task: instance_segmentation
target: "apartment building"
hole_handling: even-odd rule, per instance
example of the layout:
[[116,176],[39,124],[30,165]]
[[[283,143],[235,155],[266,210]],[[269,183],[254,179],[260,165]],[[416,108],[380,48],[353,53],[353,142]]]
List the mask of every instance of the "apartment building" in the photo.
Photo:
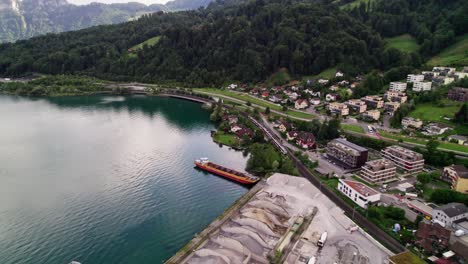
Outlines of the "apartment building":
[[394,102],[405,103],[407,100],[408,99],[406,93],[393,91],[387,91],[384,96],[387,101]]
[[424,75],[422,74],[408,74],[407,77],[407,82],[410,83],[419,82],[424,81]]
[[392,91],[398,91],[402,92],[406,90],[407,88],[407,83],[403,82],[390,82],[389,90]]
[[381,151],[384,158],[391,161],[395,163],[396,166],[405,171],[412,174],[422,171],[424,164],[424,159],[422,154],[413,151],[396,145],[390,146]]
[[336,114],[341,116],[345,116],[349,115],[349,109],[347,105],[342,103],[334,102],[333,102],[329,104],[328,105],[327,107],[331,114]]
[[380,193],[362,183],[355,181],[340,179],[337,187],[339,191],[348,197],[358,205],[361,207],[366,209],[370,204],[376,203],[380,201],[381,195]]
[[375,109],[373,110],[369,110],[363,113],[363,115],[362,115],[364,119],[373,120],[377,121],[378,119],[379,121],[381,113],[379,110],[375,110]]
[[468,102],[468,88],[456,87],[454,87],[448,91],[448,98],[451,100],[462,102]]
[[336,139],[331,141],[327,144],[326,153],[328,157],[341,163],[351,168],[358,168],[367,162],[368,156],[368,151],[367,149],[350,142],[345,139],[341,138]]
[[442,179],[450,183],[451,183],[451,188],[456,191],[464,193],[468,193],[468,170],[465,166],[461,165],[452,165],[450,166],[444,167],[443,172]]
[[422,127],[423,123],[420,119],[418,119],[410,117],[404,117],[401,123],[404,128],[408,128],[410,127],[414,128],[419,129]]
[[392,115],[397,111],[400,106],[400,103],[398,102],[385,102],[384,107],[384,111],[390,113],[388,114]]
[[383,98],[379,96],[373,95],[369,96],[366,96],[360,99],[365,102],[367,106],[367,108],[371,108],[376,109],[383,108],[384,104]]
[[384,159],[375,160],[366,162],[364,166],[362,166],[361,171],[359,175],[363,180],[372,184],[382,184],[397,180],[396,173],[396,169],[397,169],[396,165],[392,162],[388,160]]
[[455,72],[456,70],[456,68],[450,67],[440,66],[436,66],[434,67],[433,67],[432,71],[435,72],[436,72],[447,75],[447,74],[451,74]]
[[429,91],[431,90],[432,86],[432,82],[428,82],[422,81],[420,82],[415,82],[414,81],[412,90],[416,92]]
[[366,111],[367,107],[366,103],[364,101],[357,99],[351,99],[353,100],[349,100],[345,103],[353,112],[358,113],[362,113]]

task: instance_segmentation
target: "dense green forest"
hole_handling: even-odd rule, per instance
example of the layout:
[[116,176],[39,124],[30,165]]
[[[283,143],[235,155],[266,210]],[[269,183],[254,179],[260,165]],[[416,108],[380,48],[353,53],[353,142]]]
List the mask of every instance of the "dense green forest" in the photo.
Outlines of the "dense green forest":
[[[177,82],[195,86],[209,85],[214,86],[232,80],[255,82],[264,80],[279,69],[286,68],[292,76],[315,74],[334,65],[351,74],[363,73],[374,69],[386,69],[398,66],[419,66],[430,55],[451,44],[455,36],[467,32],[466,16],[461,15],[468,7],[466,1],[458,0],[447,1],[433,0],[405,0],[371,1],[371,5],[362,5],[350,10],[340,8],[341,3],[336,1],[264,0],[236,1],[213,2],[207,9],[173,13],[160,12],[144,16],[138,20],[118,25],[100,26],[79,31],[48,35],[12,44],[0,44],[0,75],[14,76],[32,72],[51,74],[86,74],[105,79],[150,82]],[[409,33],[416,36],[422,47],[420,52],[407,54],[391,48],[385,48],[383,38],[403,33]],[[146,46],[130,54],[128,49],[155,36],[161,36],[157,44],[150,47]]]

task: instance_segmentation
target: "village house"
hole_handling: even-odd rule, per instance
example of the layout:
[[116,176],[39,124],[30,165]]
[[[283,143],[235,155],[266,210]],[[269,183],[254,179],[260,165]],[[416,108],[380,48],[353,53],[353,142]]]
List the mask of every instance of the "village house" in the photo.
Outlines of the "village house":
[[365,102],[368,108],[379,109],[383,107],[384,106],[384,102],[382,97],[375,95],[369,95],[371,96],[366,96],[361,98],[361,100]]
[[277,103],[281,101],[281,98],[280,98],[275,95],[271,96],[270,95],[269,100],[270,102]]
[[454,142],[460,145],[466,145],[467,142],[468,144],[468,137],[461,135],[451,135],[447,137],[447,138],[449,142]]
[[391,91],[395,91],[404,92],[407,88],[407,83],[401,82],[390,82],[389,90]]
[[264,99],[269,97],[269,92],[262,92],[262,93],[261,97],[264,98]]
[[412,90],[416,92],[426,91],[430,91],[432,87],[432,82],[428,82],[422,81],[420,82],[415,82],[414,81]]
[[349,81],[345,80],[343,80],[337,83],[337,84],[342,87],[345,87],[349,85]]
[[409,83],[420,82],[424,80],[424,75],[420,74],[408,74],[407,77],[407,82]]
[[468,102],[468,88],[456,87],[454,87],[448,91],[448,98],[451,100],[462,102]]
[[296,131],[290,131],[286,133],[286,136],[288,141],[292,141],[295,140],[298,135],[298,132]]
[[325,96],[325,100],[328,102],[333,102],[338,100],[339,98],[340,97],[336,94],[332,93],[333,94],[328,94]]
[[362,183],[355,181],[340,179],[338,185],[338,190],[349,198],[355,203],[361,207],[367,209],[369,205],[374,204],[380,201],[381,195],[380,193]]
[[227,121],[230,125],[236,124],[238,121],[238,116],[234,115],[229,115],[225,114],[224,116],[223,114],[223,118],[222,116],[223,121]]
[[312,98],[308,101],[310,101],[310,104],[315,105],[319,105],[321,101],[320,98]]
[[375,110],[369,110],[363,113],[362,115],[363,119],[367,120],[371,120],[376,121],[380,119],[381,112],[379,110],[373,109]]
[[336,79],[337,78],[345,76],[344,75],[341,71],[337,71],[335,74]]
[[235,125],[231,125],[230,131],[234,133],[236,133],[236,132],[241,130],[244,129],[244,126],[243,126],[239,124],[233,124]]
[[347,100],[346,104],[353,112],[358,113],[362,113],[366,111],[367,107],[366,103],[365,102],[358,99]]
[[424,129],[423,134],[432,136],[435,135],[441,135],[448,131],[449,128],[450,130],[450,127],[444,124],[438,123],[431,123],[424,127]]
[[468,169],[463,165],[452,165],[450,166],[444,167],[443,172],[441,179],[451,184],[451,188],[456,191],[463,193],[468,193]]
[[329,87],[329,90],[335,92],[339,90],[340,89],[337,85],[333,85]]
[[295,101],[295,109],[305,109],[309,107],[309,101],[308,103],[307,99],[299,99]]
[[391,115],[392,115],[397,111],[400,106],[400,103],[398,102],[385,102],[384,107],[384,111]]
[[236,131],[235,133],[238,138],[243,139],[244,137],[251,138],[254,136],[254,132],[250,129],[245,127],[240,130]]
[[444,205],[434,208],[432,212],[432,218],[434,222],[438,223],[444,227],[451,227],[453,223],[460,220],[464,220],[468,218],[468,208],[464,204],[460,203],[449,203]]
[[279,131],[284,133],[291,130],[292,128],[291,124],[287,123],[289,122],[283,121],[282,121],[278,127]]
[[355,88],[361,83],[357,82],[353,82],[352,84],[351,82],[350,88],[354,89]]
[[397,102],[402,104],[406,102],[408,98],[407,97],[406,93],[401,92],[387,91],[384,95],[385,99],[388,101],[393,102]]
[[297,99],[299,96],[300,95],[295,92],[292,93],[288,96],[290,100],[291,99],[293,101],[297,100]]
[[301,132],[297,135],[296,140],[296,144],[300,146],[301,148],[306,149],[310,149],[315,147],[315,137],[312,133],[306,132]]
[[347,105],[342,103],[333,102],[329,104],[328,104],[327,108],[330,113],[332,114],[336,114],[340,116],[345,116],[349,115],[349,109]]
[[319,84],[324,85],[328,84],[329,80],[325,79],[319,79],[318,82]]
[[238,85],[236,84],[231,84],[226,87],[231,90],[236,90],[234,89],[238,88]]
[[257,96],[259,94],[259,90],[255,88],[251,90],[250,93],[251,94]]
[[420,129],[422,127],[423,123],[420,119],[416,119],[411,117],[404,117],[401,122],[402,125],[404,129],[411,127],[416,129]]

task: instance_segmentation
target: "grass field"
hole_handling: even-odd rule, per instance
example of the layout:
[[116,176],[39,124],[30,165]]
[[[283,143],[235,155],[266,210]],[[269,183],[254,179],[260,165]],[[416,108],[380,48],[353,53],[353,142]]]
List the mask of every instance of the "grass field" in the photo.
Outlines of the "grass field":
[[[247,102],[249,102],[252,104],[258,105],[265,108],[268,107],[273,110],[282,111],[282,107],[276,104],[271,103],[265,100],[259,99],[260,98],[255,98],[246,94],[238,93],[230,91],[211,88],[198,88],[193,90],[195,91],[223,95]],[[315,117],[314,115],[308,113],[290,110],[289,110],[284,113],[294,117],[307,119],[311,119]]]
[[464,66],[468,65],[468,34],[466,34],[458,38],[457,37],[457,42],[443,50],[442,52],[435,56],[430,59],[427,63],[430,66]]
[[416,52],[419,48],[419,46],[416,41],[412,36],[408,34],[404,34],[396,37],[390,38],[385,39],[387,44],[387,48],[395,48],[403,52]]
[[337,70],[337,68],[335,67],[331,68],[329,68],[316,75],[311,75],[305,76],[304,75],[303,80],[312,79],[320,79],[318,78],[330,79],[334,78]]
[[365,133],[364,128],[363,130],[362,126],[358,125],[348,124],[341,124],[341,128],[344,130],[345,130],[358,133]]
[[213,140],[217,143],[229,146],[231,146],[235,147],[239,145],[240,143],[240,142],[236,135],[231,134],[227,134],[220,132],[218,132],[213,135]]
[[434,121],[446,123],[451,123],[443,117],[453,118],[455,113],[459,110],[462,104],[458,102],[447,100],[442,100],[443,106],[435,105],[431,103],[417,105],[415,110],[410,113],[410,117],[418,118],[424,121]]
[[156,36],[156,37],[151,38],[141,43],[136,45],[131,48],[133,50],[137,50],[142,49],[144,45],[147,45],[149,47],[156,45],[159,41],[161,37],[160,36]]

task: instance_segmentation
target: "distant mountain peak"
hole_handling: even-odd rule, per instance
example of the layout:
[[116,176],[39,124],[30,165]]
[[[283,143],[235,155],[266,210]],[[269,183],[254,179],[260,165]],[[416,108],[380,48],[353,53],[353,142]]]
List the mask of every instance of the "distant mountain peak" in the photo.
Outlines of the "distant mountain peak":
[[17,0],[0,0],[0,11],[6,10],[13,11],[18,13],[19,11],[19,1]]

